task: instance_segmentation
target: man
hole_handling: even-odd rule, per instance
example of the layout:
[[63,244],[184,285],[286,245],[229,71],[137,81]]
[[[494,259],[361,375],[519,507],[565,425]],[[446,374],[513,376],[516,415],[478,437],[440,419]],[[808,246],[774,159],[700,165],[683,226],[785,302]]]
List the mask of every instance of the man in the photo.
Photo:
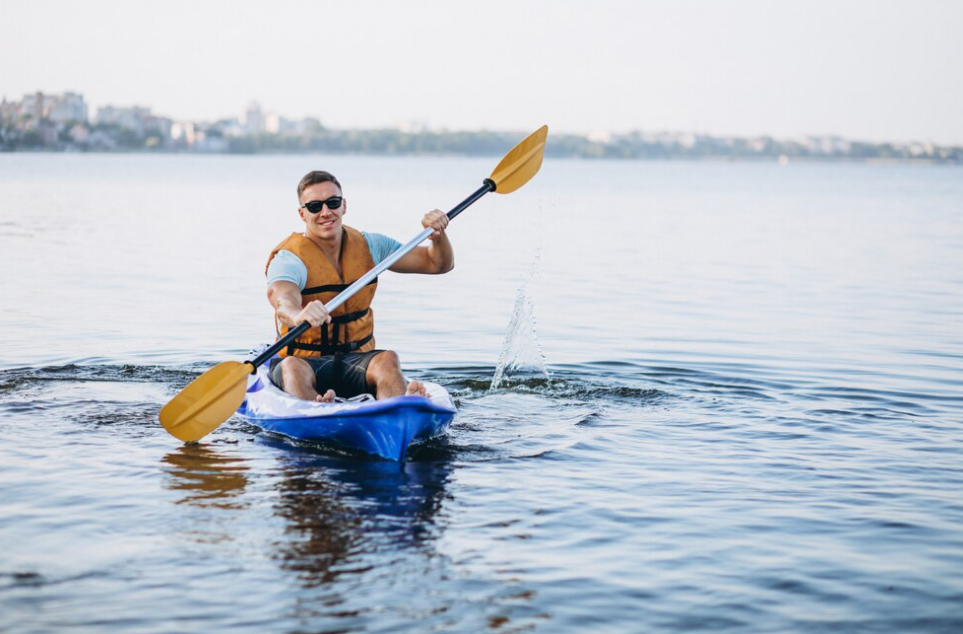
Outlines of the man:
[[[274,308],[281,335],[307,320],[312,327],[281,353],[281,360],[271,368],[271,379],[283,390],[301,399],[331,402],[337,396],[348,398],[365,393],[373,393],[379,399],[402,395],[425,395],[425,388],[417,380],[406,384],[396,352],[375,349],[373,314],[370,307],[377,285],[375,279],[329,315],[323,305],[396,250],[401,243],[380,234],[363,233],[341,223],[348,206],[338,179],[326,171],[311,171],[298,184],[299,216],[306,226],[303,234],[293,233],[272,251],[267,264],[268,298]],[[445,232],[448,222],[447,216],[439,210],[432,210],[423,217],[422,226],[434,229],[429,246],[414,248],[388,269],[400,273],[442,274],[450,271],[454,264],[453,249]]]

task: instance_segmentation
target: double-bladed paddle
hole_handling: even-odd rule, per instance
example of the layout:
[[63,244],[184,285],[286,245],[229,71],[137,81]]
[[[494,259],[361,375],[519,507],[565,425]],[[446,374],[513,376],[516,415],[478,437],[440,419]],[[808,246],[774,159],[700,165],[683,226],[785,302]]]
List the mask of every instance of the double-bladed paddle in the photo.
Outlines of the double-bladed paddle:
[[[160,422],[169,433],[184,442],[194,442],[211,432],[230,417],[239,407],[243,401],[247,385],[247,376],[311,327],[306,320],[294,328],[254,359],[246,362],[229,361],[218,364],[194,380],[160,410]],[[488,192],[504,194],[514,192],[528,182],[541,168],[548,127],[542,126],[512,149],[501,161],[481,187],[446,214],[450,221]],[[426,228],[326,304],[325,309],[330,313],[345,302],[375,277],[385,270],[431,235],[434,229]]]

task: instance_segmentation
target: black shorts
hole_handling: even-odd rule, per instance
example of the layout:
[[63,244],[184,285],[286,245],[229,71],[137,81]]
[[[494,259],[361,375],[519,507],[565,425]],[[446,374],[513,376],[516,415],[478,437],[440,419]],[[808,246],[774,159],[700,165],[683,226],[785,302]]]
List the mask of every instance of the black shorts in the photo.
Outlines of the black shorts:
[[[316,391],[322,395],[329,389],[333,389],[338,397],[349,398],[365,393],[374,394],[373,385],[369,388],[366,378],[366,370],[372,358],[384,351],[380,350],[373,350],[368,352],[356,352],[328,355],[316,358],[300,358],[311,365],[314,371],[316,382]],[[283,391],[283,384],[280,366],[280,359],[274,359],[271,364],[270,373],[272,382]]]

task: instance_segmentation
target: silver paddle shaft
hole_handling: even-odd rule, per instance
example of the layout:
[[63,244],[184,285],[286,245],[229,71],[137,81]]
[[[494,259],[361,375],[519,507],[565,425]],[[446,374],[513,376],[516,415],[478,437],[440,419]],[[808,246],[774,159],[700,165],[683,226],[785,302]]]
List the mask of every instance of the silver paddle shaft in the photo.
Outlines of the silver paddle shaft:
[[[330,313],[343,304],[373,279],[386,270],[431,235],[435,229],[426,228],[414,238],[391,254],[384,260],[340,293],[324,307]],[[281,350],[310,328],[310,322],[304,321],[283,336],[271,346],[249,362],[252,366],[252,370],[270,359]],[[484,185],[446,214],[450,221],[472,204],[489,192],[496,190],[496,183],[490,179],[485,179]]]
[[[330,313],[340,306],[378,275],[387,269],[422,242],[435,231],[430,228],[426,228],[414,238],[391,254],[374,268],[356,281],[325,305],[325,309]],[[482,186],[446,214],[450,221],[483,196],[488,193],[496,190],[496,182],[486,178]]]
[[332,312],[344,303],[372,280],[391,266],[416,247],[433,233],[435,229],[427,228],[407,243],[400,247],[381,262],[349,286],[324,306],[328,313]]

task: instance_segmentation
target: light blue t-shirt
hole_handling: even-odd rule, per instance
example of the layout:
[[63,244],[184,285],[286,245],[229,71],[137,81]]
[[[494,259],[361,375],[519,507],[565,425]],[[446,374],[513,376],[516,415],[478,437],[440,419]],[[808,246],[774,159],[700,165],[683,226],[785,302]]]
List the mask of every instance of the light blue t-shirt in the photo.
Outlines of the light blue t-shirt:
[[[305,290],[307,279],[307,269],[303,262],[292,252],[285,250],[280,250],[272,260],[267,271],[267,281],[268,285],[276,281],[288,281],[296,284],[300,290]],[[400,242],[382,234],[361,232],[366,240],[375,265],[380,263],[401,246]]]

